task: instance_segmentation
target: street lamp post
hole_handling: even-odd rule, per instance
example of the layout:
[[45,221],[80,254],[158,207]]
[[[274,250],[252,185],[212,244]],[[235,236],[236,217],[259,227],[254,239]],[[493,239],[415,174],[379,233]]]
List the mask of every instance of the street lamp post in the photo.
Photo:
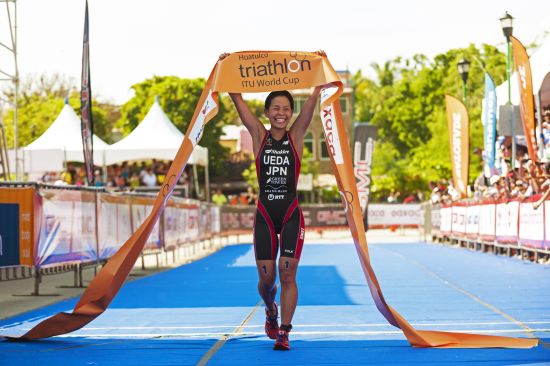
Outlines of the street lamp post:
[[500,20],[501,26],[507,42],[507,66],[506,70],[508,89],[508,104],[510,109],[511,117],[512,152],[511,165],[513,170],[515,167],[516,147],[516,143],[515,136],[516,134],[514,110],[511,100],[511,81],[510,83],[511,75],[511,45],[510,38],[513,32],[513,18],[507,11],[504,16]]
[[463,96],[464,104],[467,105],[467,83],[469,72],[470,63],[466,58],[462,58],[458,63],[458,71],[462,78],[463,82]]

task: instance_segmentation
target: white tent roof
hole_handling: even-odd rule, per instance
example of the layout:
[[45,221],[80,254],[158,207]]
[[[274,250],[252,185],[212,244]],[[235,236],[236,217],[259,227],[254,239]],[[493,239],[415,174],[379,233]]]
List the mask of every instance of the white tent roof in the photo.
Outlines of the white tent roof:
[[[120,141],[108,147],[105,154],[106,158],[106,164],[109,165],[123,161],[152,159],[173,160],[179,148],[183,141],[184,136],[169,119],[163,111],[156,100],[143,120],[130,134]],[[205,165],[207,161],[207,149],[197,145],[187,163]]]
[[[530,64],[532,73],[533,91],[534,95],[538,93],[542,85],[543,80],[547,73],[550,72],[550,40],[548,40],[538,48],[530,57]],[[518,105],[520,102],[518,79],[517,74],[514,72],[511,76],[511,100],[514,105]],[[508,100],[508,91],[507,82],[505,81],[496,88],[497,100],[498,105],[506,104]]]
[[[64,161],[84,162],[80,119],[76,114],[70,105],[66,103],[57,118],[45,132],[38,138],[30,144],[23,148],[25,171],[30,172],[59,171],[63,170],[63,165]],[[103,151],[108,145],[94,134],[93,138],[94,152],[94,163],[97,165],[102,165],[103,159]]]

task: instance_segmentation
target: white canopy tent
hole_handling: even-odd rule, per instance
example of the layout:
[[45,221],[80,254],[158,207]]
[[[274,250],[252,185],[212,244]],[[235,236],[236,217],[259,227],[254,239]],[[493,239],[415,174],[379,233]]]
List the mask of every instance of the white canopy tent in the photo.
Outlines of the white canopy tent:
[[[45,132],[38,138],[30,144],[23,148],[24,166],[25,171],[31,174],[40,173],[47,171],[63,171],[65,161],[82,162],[84,161],[80,119],[76,114],[70,105],[66,103],[57,118]],[[108,145],[94,134],[93,138],[94,154],[94,165],[103,165],[103,152]]]
[[[153,159],[172,160],[175,156],[179,148],[183,141],[184,136],[169,119],[163,111],[156,100],[143,120],[130,134],[120,141],[107,147],[105,153],[105,163],[108,165],[124,161]],[[197,145],[194,150],[188,162],[190,164],[203,165],[207,165],[208,158],[207,149]]]

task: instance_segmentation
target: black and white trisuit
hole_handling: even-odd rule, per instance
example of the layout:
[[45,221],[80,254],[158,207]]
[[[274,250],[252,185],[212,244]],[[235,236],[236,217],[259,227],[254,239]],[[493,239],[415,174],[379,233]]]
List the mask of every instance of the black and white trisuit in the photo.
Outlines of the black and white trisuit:
[[[256,259],[261,260],[276,260],[279,245],[281,246],[281,256],[299,259],[302,251],[305,231],[303,214],[299,206],[296,191],[300,168],[300,160],[288,131],[280,140],[275,140],[268,130],[256,158],[256,169],[259,186],[259,194],[254,229],[254,244]],[[281,237],[279,243],[278,233]]]

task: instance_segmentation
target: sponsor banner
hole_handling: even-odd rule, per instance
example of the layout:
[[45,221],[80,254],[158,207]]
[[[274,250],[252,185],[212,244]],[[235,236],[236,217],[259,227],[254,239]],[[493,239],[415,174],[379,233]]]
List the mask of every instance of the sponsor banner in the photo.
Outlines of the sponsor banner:
[[175,247],[179,244],[179,240],[184,239],[187,234],[184,228],[187,217],[184,205],[181,203],[177,203],[174,199],[170,199],[168,202],[164,212],[164,237],[165,247],[171,249]]
[[[415,226],[420,224],[420,204],[371,204],[368,211],[369,217],[368,219],[371,226]],[[348,224],[345,212],[340,204],[331,204],[327,205],[301,205],[307,232],[307,227],[337,227],[348,226]],[[221,209],[221,230],[252,230],[253,226],[256,209],[254,206],[223,206]]]
[[36,192],[34,188],[7,188],[1,187],[0,192],[0,267],[21,265],[32,266],[33,264],[35,241],[38,236],[40,222],[40,218],[35,215],[41,211],[41,198]]
[[497,104],[495,84],[489,74],[485,72],[485,93],[482,108],[482,122],[484,126],[484,144],[483,157],[487,170],[487,176],[490,176],[495,167],[495,153],[496,131],[496,123],[497,119],[496,116]]
[[454,204],[451,211],[452,219],[452,232],[454,235],[461,236],[465,235],[466,231],[466,206],[461,204]]
[[199,240],[199,231],[202,236],[207,235],[212,232],[212,223],[214,219],[211,216],[211,211],[208,205],[195,200],[176,198],[175,197],[170,199],[164,213],[164,244],[166,248],[172,248],[178,245]]
[[221,229],[221,222],[220,217],[221,213],[221,209],[219,206],[215,205],[211,205],[210,208],[210,214],[212,218],[212,232],[216,233],[220,233]]
[[496,238],[499,243],[518,243],[518,227],[519,207],[520,205],[518,201],[512,201],[507,203],[500,203],[496,204]]
[[485,202],[480,205],[479,235],[482,240],[490,241],[495,240],[496,218],[496,205],[492,202]]
[[132,234],[131,215],[130,197],[123,195],[116,195],[105,193],[98,193],[98,222],[99,258],[103,260],[108,259],[118,251],[124,241],[128,239]]
[[[130,201],[131,205],[132,231],[134,232],[146,219],[150,213],[153,207],[154,199],[153,197],[145,197],[131,196]],[[144,246],[144,249],[157,249],[161,247],[160,232],[159,225],[160,227],[158,220],[154,226]]]
[[80,94],[81,98],[81,105],[80,109],[81,113],[81,128],[84,159],[84,165],[86,173],[88,185],[92,186],[94,182],[93,144],[93,132],[92,103],[90,72],[89,40],[88,13],[88,4],[86,0],[85,9],[84,36],[83,41],[82,65],[81,84],[81,90]]
[[478,237],[479,231],[480,206],[476,204],[469,204],[466,209],[466,236],[472,239],[476,239]]
[[441,233],[445,235],[449,235],[451,233],[452,225],[452,207],[450,206],[445,206],[445,205],[441,207],[440,212],[440,229]]
[[445,95],[448,125],[450,154],[452,166],[453,187],[465,198],[467,195],[467,190],[469,170],[469,118],[467,110],[463,103],[456,98],[449,95]]
[[369,226],[367,222],[368,216],[366,215],[371,183],[371,172],[372,158],[374,150],[374,144],[377,133],[377,127],[366,123],[357,123],[354,127],[354,171],[360,203],[365,221],[365,227]]
[[35,264],[37,268],[49,265],[68,262],[90,262],[97,260],[97,246],[95,230],[96,225],[95,204],[95,193],[91,192],[71,190],[43,189],[41,193],[43,197],[42,220],[36,253]]
[[540,248],[544,247],[544,210],[540,208],[536,210],[533,205],[541,196],[537,196],[531,197],[520,203],[519,210],[519,243],[524,246]]
[[255,218],[256,207],[252,206],[222,206],[221,209],[221,227],[222,231],[233,230],[252,230]]
[[513,49],[514,62],[520,91],[520,102],[521,118],[530,159],[534,162],[538,161],[537,150],[537,145],[535,133],[534,101],[531,69],[528,55],[525,48],[519,40],[512,36],[510,36]]
[[306,89],[317,85],[321,85],[332,82],[340,82],[339,78],[330,65],[326,64],[326,58],[311,52],[283,51],[248,51],[232,53],[217,63],[212,76],[216,91],[237,92],[268,92],[276,90]]
[[203,239],[212,236],[212,221],[211,219],[209,205],[205,203],[201,203],[198,210],[199,214],[199,227],[198,225],[199,233],[199,238]]
[[421,213],[420,204],[369,204],[368,209],[368,222],[370,226],[401,226],[420,225],[420,217]]
[[189,204],[186,209],[188,214],[187,217],[188,218],[186,223],[185,230],[188,231],[188,241],[194,241],[198,239],[200,234],[199,228],[200,218],[200,206],[196,204]]
[[441,205],[432,205],[431,214],[432,227],[432,231],[435,235],[441,232]]

